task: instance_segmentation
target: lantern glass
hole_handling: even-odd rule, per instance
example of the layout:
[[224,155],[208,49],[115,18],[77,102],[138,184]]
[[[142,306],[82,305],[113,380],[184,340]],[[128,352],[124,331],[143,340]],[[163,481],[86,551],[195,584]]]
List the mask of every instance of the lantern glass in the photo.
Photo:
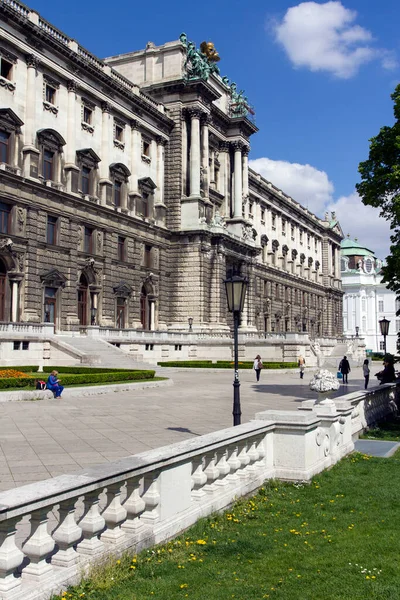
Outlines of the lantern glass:
[[381,335],[383,336],[387,336],[389,331],[389,329],[390,321],[388,320],[385,317],[379,321]]
[[247,287],[248,283],[247,279],[241,276],[236,276],[236,275],[224,281],[225,284],[228,308],[229,312],[242,312],[244,307],[246,292]]

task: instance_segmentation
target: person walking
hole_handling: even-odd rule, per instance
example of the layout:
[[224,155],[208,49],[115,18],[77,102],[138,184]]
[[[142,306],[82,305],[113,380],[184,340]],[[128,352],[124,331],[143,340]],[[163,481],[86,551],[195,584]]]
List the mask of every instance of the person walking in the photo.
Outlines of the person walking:
[[304,375],[305,367],[305,360],[303,356],[301,355],[298,360],[298,364],[300,371],[300,379],[303,379]]
[[368,387],[369,379],[370,374],[369,363],[368,359],[365,359],[363,365],[363,372],[365,383],[364,387],[365,391]]
[[62,393],[64,389],[64,387],[60,385],[61,381],[58,378],[58,371],[54,370],[50,373],[46,385],[47,389],[51,390],[53,393],[55,398],[60,398]]
[[254,361],[253,368],[255,370],[256,376],[256,381],[258,382],[260,379],[260,373],[263,366],[262,360],[260,355],[257,355]]
[[351,370],[349,362],[347,359],[347,356],[344,356],[339,365],[339,371],[342,373],[343,377],[343,384],[348,383],[348,374]]

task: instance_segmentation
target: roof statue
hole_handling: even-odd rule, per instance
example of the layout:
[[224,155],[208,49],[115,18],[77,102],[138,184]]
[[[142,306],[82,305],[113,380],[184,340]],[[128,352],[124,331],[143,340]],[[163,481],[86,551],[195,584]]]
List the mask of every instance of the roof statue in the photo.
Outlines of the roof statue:
[[188,41],[186,34],[182,33],[179,39],[186,48],[186,59],[184,67],[187,81],[201,80],[206,81],[212,73],[219,74],[219,69],[216,63],[220,60],[220,58],[213,43],[204,41],[200,44],[200,49],[197,49],[195,43],[191,41]]

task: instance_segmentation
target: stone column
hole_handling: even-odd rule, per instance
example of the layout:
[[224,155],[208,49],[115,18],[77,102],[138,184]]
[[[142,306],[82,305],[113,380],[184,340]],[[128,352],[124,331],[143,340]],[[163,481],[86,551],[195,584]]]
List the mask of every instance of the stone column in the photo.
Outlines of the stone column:
[[102,128],[101,151],[100,176],[101,196],[101,204],[106,206],[107,196],[107,186],[111,185],[109,178],[109,155],[110,133],[110,117],[111,107],[107,102],[103,102],[101,107],[102,109]]
[[234,148],[234,213],[233,217],[242,219],[242,197],[243,193],[242,178],[242,142],[234,142],[233,146]]
[[12,302],[11,317],[11,321],[16,324],[18,317],[18,281],[13,280],[12,283]]
[[38,165],[39,151],[35,148],[36,130],[35,126],[36,104],[36,70],[40,61],[35,55],[31,54],[26,56],[27,72],[26,96],[29,100],[25,105],[25,115],[23,133],[24,131],[23,164],[23,173],[24,177],[38,177]]
[[67,82],[68,96],[67,126],[67,139],[66,158],[66,162],[70,164],[75,164],[75,157],[76,135],[76,91],[77,85],[75,81],[71,80]]
[[131,175],[129,179],[129,189],[128,193],[131,203],[130,210],[134,209],[135,205],[135,199],[140,196],[138,185],[139,166],[141,159],[141,135],[139,129],[139,125],[136,120],[132,120],[130,124],[131,126],[131,137],[130,141],[131,147],[131,158],[130,167]]
[[209,194],[210,171],[209,168],[209,129],[208,124],[211,116],[207,115],[202,118],[202,154],[201,161],[203,173],[203,190],[204,196],[208,198]]
[[248,156],[250,148],[248,146],[244,146],[243,149],[242,154],[243,158],[242,169],[242,179],[243,193],[243,197],[245,198],[249,196],[249,177],[248,160]]
[[221,142],[219,146],[220,156],[220,179],[219,187],[218,191],[225,196],[225,216],[230,217],[229,201],[228,192],[227,178],[228,170],[227,165],[229,146],[229,142]]
[[150,329],[152,332],[155,328],[155,300],[151,300],[153,301],[150,301]]
[[191,108],[189,112],[191,120],[191,133],[190,156],[190,196],[200,197],[200,123],[201,111]]
[[166,143],[166,139],[158,136],[157,140],[157,176],[156,181],[157,187],[155,199],[157,204],[164,204],[164,147]]

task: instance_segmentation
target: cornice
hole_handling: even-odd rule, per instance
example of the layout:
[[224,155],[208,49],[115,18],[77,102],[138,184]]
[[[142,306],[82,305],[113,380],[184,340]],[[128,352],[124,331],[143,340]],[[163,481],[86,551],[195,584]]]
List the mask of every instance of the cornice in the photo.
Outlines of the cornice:
[[146,100],[146,94],[141,91],[141,97],[133,93],[94,64],[61,42],[21,14],[14,10],[9,6],[1,2],[0,5],[0,13],[6,20],[11,21],[18,27],[25,37],[29,39],[34,38],[36,42],[36,49],[41,52],[40,42],[54,50],[66,58],[73,63],[78,71],[93,76],[96,81],[104,84],[111,92],[110,97],[113,91],[117,92],[131,103],[133,107],[133,111],[138,113],[141,117],[146,112],[153,117],[169,131],[174,127],[174,121],[167,116],[156,109],[153,104],[154,100],[150,98]]

